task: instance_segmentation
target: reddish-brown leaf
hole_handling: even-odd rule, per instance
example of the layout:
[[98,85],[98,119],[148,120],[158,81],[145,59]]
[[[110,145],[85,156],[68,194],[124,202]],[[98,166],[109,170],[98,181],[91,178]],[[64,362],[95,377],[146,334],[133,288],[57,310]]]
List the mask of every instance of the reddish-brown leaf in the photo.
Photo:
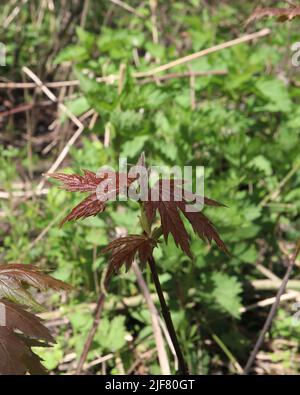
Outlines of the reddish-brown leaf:
[[63,183],[62,188],[72,192],[92,192],[89,196],[82,201],[65,217],[61,223],[61,226],[66,222],[95,215],[104,211],[106,202],[113,199],[125,189],[129,187],[136,178],[129,177],[124,173],[116,173],[112,171],[106,170],[97,175],[93,172],[84,169],[84,175],[56,173],[46,174],[50,177],[58,180]]
[[125,237],[119,238],[111,242],[108,246],[103,249],[103,252],[109,252],[111,253],[107,275],[108,279],[113,272],[118,272],[122,265],[125,264],[126,270],[129,270],[136,256],[138,254],[141,265],[145,265],[147,261],[151,255],[153,250],[156,245],[156,241],[152,239],[145,235],[130,235]]
[[253,21],[261,19],[265,17],[273,17],[277,18],[278,21],[283,22],[287,20],[291,20],[297,17],[300,17],[300,7],[290,7],[288,8],[258,8],[254,10],[254,11],[247,20],[245,24],[247,25]]
[[87,197],[71,210],[71,211],[61,222],[61,226],[65,223],[72,220],[76,220],[81,218],[85,218],[96,215],[97,214],[103,212],[105,208],[105,204],[103,201],[99,200],[96,194],[92,194]]
[[43,273],[38,269],[31,265],[17,264],[1,264],[0,267],[0,340],[0,374],[45,374],[46,370],[42,365],[39,357],[33,352],[31,348],[37,346],[47,346],[55,341],[48,330],[42,323],[42,320],[30,312],[26,311],[23,305],[38,309],[41,307],[26,288],[33,287],[43,291],[49,288],[57,290],[70,290],[70,286]]
[[[152,223],[156,212],[158,211],[161,219],[162,231],[166,242],[170,233],[172,234],[176,245],[180,247],[187,255],[191,257],[190,244],[189,236],[186,230],[180,215],[180,210],[184,215],[191,224],[196,234],[209,243],[214,240],[219,248],[228,254],[228,250],[218,234],[212,223],[202,212],[198,211],[189,212],[187,209],[187,204],[199,202],[200,197],[184,189],[182,180],[160,180],[149,190],[149,199],[145,203],[145,212],[150,223]],[[204,205],[215,206],[223,206],[223,205],[211,199],[204,197],[203,201]],[[153,202],[153,195],[157,200]]]
[[0,264],[0,277],[2,281],[4,277],[14,278],[16,280],[23,282],[40,290],[45,290],[49,288],[56,290],[70,290],[71,286],[44,273],[33,265],[21,264],[13,263],[11,264]]
[[219,248],[229,255],[229,252],[224,242],[220,237],[213,224],[202,212],[188,212],[185,207],[185,203],[179,202],[179,207],[182,212],[191,224],[195,233],[205,242],[207,241],[210,245],[213,239]]
[[41,305],[35,300],[24,286],[24,284],[31,286],[40,290],[45,290],[49,288],[56,290],[70,290],[70,286],[63,282],[55,279],[45,274],[33,266],[32,265],[16,264],[0,264],[0,299],[4,298],[20,304],[28,306],[37,310],[41,310]]
[[159,203],[158,209],[160,216],[162,229],[165,241],[167,242],[168,236],[170,232],[174,239],[176,245],[181,247],[181,248],[188,256],[192,258],[192,255],[190,249],[189,236],[186,230],[183,222],[180,216],[177,206],[177,202],[165,202],[163,201]]
[[63,182],[62,188],[68,191],[77,192],[75,191],[82,192],[86,192],[95,191],[98,185],[103,179],[97,177],[95,173],[88,170],[83,170],[84,175],[71,174],[57,173],[47,173],[48,176],[57,180]]
[[31,351],[31,342],[27,340],[24,340],[22,336],[17,334],[6,327],[0,326],[0,375],[23,375],[27,373],[34,374],[45,374],[46,370],[42,365],[38,356]]
[[13,331],[17,330],[23,333],[23,335],[39,340],[43,340],[47,342],[54,343],[55,341],[49,331],[42,323],[41,319],[35,315],[27,311],[22,307],[16,304],[0,298],[1,313],[5,315],[5,327],[10,330]]

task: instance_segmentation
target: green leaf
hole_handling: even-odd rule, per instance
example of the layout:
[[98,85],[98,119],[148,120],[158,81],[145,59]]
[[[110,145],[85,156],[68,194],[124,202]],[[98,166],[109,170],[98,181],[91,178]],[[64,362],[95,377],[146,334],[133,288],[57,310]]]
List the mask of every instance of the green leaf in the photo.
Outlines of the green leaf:
[[238,257],[240,260],[246,263],[255,263],[257,259],[258,254],[256,249],[254,245],[251,246],[241,253]]
[[214,298],[220,307],[225,311],[234,317],[239,319],[240,313],[239,311],[242,306],[240,294],[242,290],[241,285],[235,277],[219,272],[213,272],[212,279],[214,284],[214,288],[212,294]]
[[[73,100],[68,101],[67,100],[65,104],[66,106],[71,112],[73,114],[76,116],[79,116],[89,110],[90,106],[90,105],[84,95]],[[61,118],[62,123],[64,121],[68,118],[66,114],[64,113],[62,113]]]
[[103,318],[95,336],[95,340],[105,349],[114,352],[122,348],[126,344],[125,335],[126,337],[125,320],[125,316],[116,316],[110,321],[107,317]]
[[277,79],[270,80],[260,80],[255,84],[258,90],[264,98],[268,100],[269,103],[263,106],[262,110],[266,110],[272,112],[287,112],[287,113],[291,110],[291,106],[292,102],[289,96],[287,88],[283,82]]
[[263,172],[268,176],[270,176],[272,173],[272,167],[270,161],[263,156],[261,155],[259,155],[254,158],[248,163],[247,167],[251,168],[253,167]]
[[54,60],[54,64],[59,64],[68,61],[80,62],[88,58],[89,56],[85,48],[79,45],[70,45],[62,50],[56,57]]
[[121,155],[124,157],[132,158],[138,155],[143,149],[145,143],[149,138],[148,134],[143,136],[137,136],[131,140],[127,141],[123,146],[122,148]]
[[33,351],[43,360],[43,364],[48,370],[52,370],[58,367],[58,366],[61,362],[64,355],[63,349],[62,348],[62,344],[56,344],[50,349],[39,347],[33,348]]
[[81,44],[90,50],[92,48],[96,41],[96,39],[95,35],[83,29],[82,27],[78,26],[76,28],[76,33],[79,40]]
[[100,229],[96,229],[94,228],[89,231],[86,236],[86,242],[92,245],[93,246],[101,246],[106,245],[108,241],[107,236],[107,235],[104,230]]

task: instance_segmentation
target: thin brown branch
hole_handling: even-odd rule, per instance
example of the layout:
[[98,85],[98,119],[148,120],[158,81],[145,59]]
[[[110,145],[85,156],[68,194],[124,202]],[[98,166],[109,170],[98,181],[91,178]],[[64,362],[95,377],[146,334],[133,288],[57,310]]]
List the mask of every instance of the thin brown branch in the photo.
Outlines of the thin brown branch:
[[[254,309],[258,307],[265,307],[271,305],[276,301],[276,297],[272,297],[260,301],[256,303],[243,307],[240,308],[240,313],[244,313],[247,311],[253,310]],[[292,291],[282,295],[280,299],[280,302],[296,299],[299,297],[299,292],[297,291]]]
[[280,303],[281,297],[284,293],[288,282],[297,257],[299,253],[300,249],[300,239],[299,239],[293,256],[290,260],[284,277],[280,286],[277,293],[275,301],[271,308],[264,325],[262,330],[259,336],[252,352],[245,366],[243,374],[248,374],[255,360],[257,354],[263,343],[266,334],[271,326],[272,323],[277,311],[278,307]]
[[191,109],[193,112],[196,108],[196,81],[195,76],[192,72],[192,70],[189,71],[191,72],[190,79],[190,97]]
[[129,5],[123,1],[119,0],[109,0],[113,3],[119,6],[129,12],[133,14],[138,17],[142,18],[143,19],[146,17],[140,13],[134,8]]
[[151,15],[152,36],[152,39],[154,44],[158,44],[159,42],[158,36],[157,19],[157,0],[150,0],[149,3],[150,3]]
[[83,29],[84,28],[89,10],[90,4],[90,0],[85,0],[84,3],[82,12],[80,21],[80,25]]
[[263,207],[271,200],[276,200],[279,196],[281,192],[282,189],[291,178],[299,171],[300,167],[300,161],[297,161],[286,175],[280,182],[277,187],[273,190],[267,195],[264,198],[259,204],[259,207]]
[[[55,171],[59,166],[67,155],[70,149],[79,137],[84,129],[84,125],[64,104],[59,102],[57,98],[49,89],[38,77],[38,76],[25,66],[22,69],[25,74],[34,81],[36,85],[40,88],[51,101],[58,104],[59,109],[63,111],[71,120],[78,128],[71,138],[69,140],[59,155],[56,160],[49,169],[48,173],[56,172]],[[40,191],[44,185],[45,181],[44,178],[39,184],[36,191]]]
[[105,300],[105,293],[101,292],[95,309],[94,316],[94,320],[92,326],[90,330],[87,338],[84,345],[83,351],[81,355],[77,366],[76,373],[78,375],[82,373],[83,367],[86,360],[93,341],[95,335],[100,322]]
[[6,199],[8,200],[12,198],[30,198],[35,196],[39,196],[48,194],[49,190],[48,188],[44,188],[38,191],[32,190],[34,191],[14,191],[8,192],[4,191],[0,191],[0,199]]
[[[37,87],[36,83],[26,82],[17,82],[9,81],[7,82],[1,82],[0,85],[0,89],[34,89]],[[73,80],[69,81],[61,81],[45,83],[44,85],[49,88],[60,88],[74,86],[78,86],[79,84],[79,80]]]
[[[260,280],[255,280],[251,281],[251,286],[256,290],[270,291],[271,290],[277,290],[280,285],[282,281],[283,280],[278,281],[278,280],[258,279]],[[290,280],[288,284],[287,285],[287,290],[295,290],[299,291],[300,289],[300,281],[298,280]]]
[[[143,85],[143,84],[152,83],[158,81],[163,81],[171,79],[180,78],[187,78],[191,77],[191,73],[194,77],[198,77],[214,75],[224,75],[228,74],[228,70],[209,70],[205,71],[200,71],[171,73],[159,76],[141,79],[138,82]],[[38,87],[35,83],[25,82],[17,82],[9,81],[7,82],[0,82],[0,89],[34,89]],[[44,85],[48,88],[62,88],[66,87],[79,86],[80,83],[79,80],[72,80],[68,81],[45,82]],[[106,83],[110,85],[114,83],[119,80],[121,74],[112,74],[110,75],[96,78],[96,82],[101,83]],[[133,72],[133,78],[135,75]]]
[[79,128],[83,127],[83,125],[79,120],[63,103],[59,103],[58,99],[49,89],[38,77],[35,73],[34,73],[27,67],[25,65],[22,69],[25,74],[34,81],[36,85],[40,88],[49,99],[55,103],[58,103],[58,107],[70,118],[75,125]]
[[199,58],[218,51],[255,39],[263,37],[270,34],[271,30],[269,29],[264,29],[257,32],[245,35],[235,39],[214,46],[210,48],[206,49],[200,51],[183,57],[175,60],[164,65],[159,66],[155,68],[145,72],[139,72],[134,74],[135,77],[139,78],[143,77],[152,76],[172,68],[189,62],[195,60]]
[[178,340],[170,313],[164,297],[160,282],[157,271],[155,261],[153,257],[151,257],[148,262],[151,270],[152,276],[156,289],[159,299],[162,311],[163,316],[171,338],[175,349],[178,360],[179,368],[179,374],[184,375],[189,374],[187,366]]
[[155,340],[157,351],[159,361],[161,370],[161,374],[166,375],[171,375],[169,363],[166,351],[164,346],[164,342],[161,330],[159,324],[158,313],[157,311],[146,283],[140,270],[136,262],[133,262],[132,268],[136,276],[139,287],[144,296],[147,305],[149,310]]
[[192,71],[173,73],[169,73],[164,75],[153,77],[147,78],[140,80],[141,85],[154,82],[160,82],[172,79],[181,78],[191,78],[191,76],[196,77],[194,78],[199,77],[215,75],[227,75],[229,71],[225,70],[210,70],[206,71]]
[[[138,78],[153,76],[161,72],[186,63],[215,52],[249,41],[269,35],[272,31],[269,29],[264,29],[250,34],[248,34],[243,36],[214,46],[180,58],[150,70],[143,72],[139,72],[133,73],[133,77]],[[50,97],[49,92],[55,102],[57,100],[53,94],[46,88],[50,87],[54,88],[64,86],[79,85],[79,80],[70,81],[56,82],[44,84],[26,67],[22,69],[28,71],[31,75],[28,74],[44,92]],[[0,88],[8,88],[12,89],[20,87],[21,88],[35,87],[32,85],[24,85],[20,83],[9,83],[1,83]],[[108,76],[97,78],[97,82],[106,82],[112,84],[119,79],[119,75],[111,75]],[[120,0],[112,0],[115,2]]]
[[22,104],[14,108],[4,111],[0,112],[0,117],[4,117],[13,115],[18,113],[25,112],[34,108],[34,107],[41,106],[48,106],[53,104],[52,101],[45,101],[38,103],[34,103]]
[[15,7],[11,13],[9,15],[2,23],[2,27],[5,29],[9,26],[11,22],[15,19],[20,12],[22,8],[28,1],[29,0],[22,0],[20,5]]

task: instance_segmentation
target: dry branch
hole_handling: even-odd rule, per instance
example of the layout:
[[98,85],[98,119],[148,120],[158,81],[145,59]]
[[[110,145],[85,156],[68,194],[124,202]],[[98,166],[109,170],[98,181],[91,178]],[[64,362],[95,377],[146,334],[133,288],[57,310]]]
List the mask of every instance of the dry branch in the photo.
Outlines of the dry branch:
[[244,374],[248,374],[255,360],[257,354],[259,350],[263,343],[265,336],[269,329],[272,323],[277,311],[281,298],[284,293],[291,274],[293,268],[297,257],[300,251],[300,238],[297,243],[293,257],[289,260],[289,264],[286,271],[285,275],[279,288],[274,302],[271,308],[264,325],[262,330],[253,349],[244,369]]
[[136,276],[138,284],[145,298],[146,303],[148,307],[151,319],[152,327],[157,349],[158,357],[161,369],[161,374],[166,375],[171,375],[167,354],[165,350],[163,338],[160,328],[159,321],[159,316],[146,283],[140,270],[136,262],[133,262],[132,268]]

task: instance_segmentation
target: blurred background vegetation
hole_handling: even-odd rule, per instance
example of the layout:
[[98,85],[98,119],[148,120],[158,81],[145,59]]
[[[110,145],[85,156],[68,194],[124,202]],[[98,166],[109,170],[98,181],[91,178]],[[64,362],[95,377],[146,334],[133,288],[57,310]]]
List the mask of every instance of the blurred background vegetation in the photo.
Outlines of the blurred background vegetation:
[[[145,151],[149,164],[205,165],[205,194],[227,205],[227,210],[204,210],[213,220],[232,254],[228,258],[214,246],[208,246],[196,239],[192,246],[194,261],[189,260],[171,241],[155,251],[161,279],[180,340],[191,371],[195,374],[239,374],[262,326],[275,293],[300,230],[299,210],[300,206],[300,91],[299,68],[293,67],[291,45],[299,39],[299,19],[280,25],[274,20],[264,20],[245,28],[243,23],[256,6],[275,6],[271,1],[242,2],[238,1],[172,0],[129,1],[3,0],[0,6],[0,39],[7,47],[6,66],[0,68],[0,261],[33,263],[74,286],[74,290],[67,296],[47,295],[48,311],[42,315],[58,340],[54,348],[38,351],[53,374],[73,373],[93,318],[92,312],[101,286],[101,277],[107,261],[100,251],[115,235],[126,230],[135,233],[139,231],[138,204],[111,203],[103,215],[58,227],[65,212],[82,198],[78,195],[68,193],[44,181],[42,174],[51,167],[77,129],[62,107],[49,98],[21,68],[29,68],[82,123],[84,128],[59,167],[59,171],[78,172],[82,169],[96,170],[103,165],[117,166],[119,155],[127,156],[130,163],[135,163],[141,150]],[[156,374],[160,371],[149,311],[137,284],[134,272],[113,277],[102,318],[84,369],[89,374],[118,373]],[[294,320],[300,293],[299,260],[287,293],[255,364],[253,374],[299,374],[300,321]],[[148,70],[187,55],[265,27],[271,28],[271,34],[259,39],[225,49],[150,77],[135,78],[134,73]],[[153,295],[154,290],[149,271],[142,272]],[[170,365],[174,373],[174,357],[166,342]],[[276,6],[287,6],[286,2],[276,2]]]

